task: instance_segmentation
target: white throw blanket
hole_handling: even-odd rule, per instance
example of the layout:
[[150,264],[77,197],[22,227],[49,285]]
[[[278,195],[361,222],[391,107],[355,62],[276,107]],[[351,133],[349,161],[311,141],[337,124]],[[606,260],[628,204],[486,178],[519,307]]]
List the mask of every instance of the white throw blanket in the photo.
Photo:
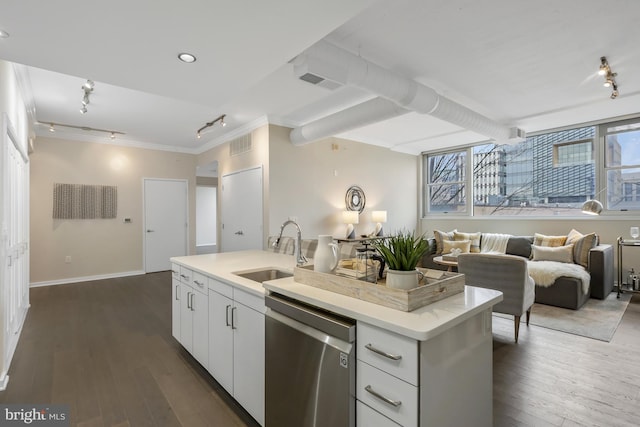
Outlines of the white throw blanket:
[[481,250],[482,253],[496,253],[505,254],[508,242],[510,235],[506,234],[488,233],[482,233]]
[[580,279],[582,282],[582,290],[585,295],[589,292],[590,274],[581,266],[576,264],[564,263],[552,261],[528,261],[528,273],[534,280],[536,285],[546,287],[551,286],[558,277],[568,277]]

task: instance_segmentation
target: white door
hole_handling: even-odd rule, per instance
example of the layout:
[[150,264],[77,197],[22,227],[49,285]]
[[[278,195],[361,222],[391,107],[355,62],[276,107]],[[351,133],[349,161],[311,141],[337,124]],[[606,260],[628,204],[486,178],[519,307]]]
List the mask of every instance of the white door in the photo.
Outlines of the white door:
[[263,200],[262,167],[259,167],[222,176],[221,212],[222,216],[221,250],[225,252],[252,249],[262,249],[263,235]]
[[145,269],[146,273],[169,270],[171,266],[169,261],[170,257],[187,255],[188,207],[188,184],[186,180],[144,179],[144,227]]

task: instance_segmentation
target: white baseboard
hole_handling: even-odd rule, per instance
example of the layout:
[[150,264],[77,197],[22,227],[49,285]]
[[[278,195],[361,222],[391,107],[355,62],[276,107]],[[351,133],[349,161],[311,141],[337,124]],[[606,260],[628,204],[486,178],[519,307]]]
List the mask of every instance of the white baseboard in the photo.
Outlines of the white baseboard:
[[107,279],[115,278],[132,276],[137,275],[142,275],[146,273],[143,271],[131,271],[127,272],[123,272],[110,274],[90,276],[68,278],[49,281],[35,282],[30,283],[30,287],[36,287],[56,285],[75,283],[91,281]]

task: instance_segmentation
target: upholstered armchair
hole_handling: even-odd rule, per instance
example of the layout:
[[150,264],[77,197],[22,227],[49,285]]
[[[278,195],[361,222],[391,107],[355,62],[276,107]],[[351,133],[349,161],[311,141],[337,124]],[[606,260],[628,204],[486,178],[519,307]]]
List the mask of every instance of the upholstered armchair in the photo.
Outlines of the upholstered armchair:
[[515,342],[518,342],[519,327],[522,314],[526,313],[526,324],[529,325],[530,313],[535,297],[535,284],[533,279],[528,275],[527,260],[523,257],[511,255],[472,253],[458,255],[458,272],[465,274],[465,281],[466,285],[492,289],[503,292],[503,301],[494,306],[493,311],[513,315],[515,324]]

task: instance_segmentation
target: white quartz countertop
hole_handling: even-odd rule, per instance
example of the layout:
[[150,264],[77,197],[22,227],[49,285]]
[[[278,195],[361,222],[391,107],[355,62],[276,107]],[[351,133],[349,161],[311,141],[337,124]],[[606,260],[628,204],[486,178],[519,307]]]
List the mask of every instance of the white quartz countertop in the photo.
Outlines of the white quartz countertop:
[[464,292],[409,312],[400,311],[296,282],[293,277],[269,281],[262,284],[238,276],[233,273],[273,267],[293,273],[296,260],[293,256],[258,250],[243,251],[178,257],[171,258],[171,262],[184,266],[195,271],[222,281],[256,295],[264,297],[266,291],[278,293],[337,313],[376,326],[422,341],[429,339],[500,302],[503,298],[501,292],[487,289],[466,286]]
[[259,250],[242,251],[177,257],[171,257],[170,261],[219,280],[259,296],[264,297],[265,291],[262,284],[233,274],[237,272],[256,270],[267,268],[276,268],[293,273],[295,262],[294,256]]
[[426,341],[502,301],[503,297],[501,292],[488,289],[466,286],[465,291],[410,312],[405,312],[296,282],[291,278],[285,278],[266,282],[262,285],[269,291],[275,292],[324,309],[421,341]]

